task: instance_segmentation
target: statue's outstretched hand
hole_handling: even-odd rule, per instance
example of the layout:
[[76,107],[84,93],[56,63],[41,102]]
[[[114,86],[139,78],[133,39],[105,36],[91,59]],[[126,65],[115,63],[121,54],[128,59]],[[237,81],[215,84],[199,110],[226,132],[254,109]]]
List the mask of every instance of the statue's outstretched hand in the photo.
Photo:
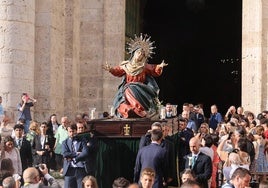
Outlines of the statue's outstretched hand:
[[163,68],[163,67],[168,66],[167,62],[166,64],[164,60],[162,60],[161,64],[158,65]]
[[106,62],[105,65],[102,66],[103,69],[107,71],[110,71],[111,67],[111,65]]

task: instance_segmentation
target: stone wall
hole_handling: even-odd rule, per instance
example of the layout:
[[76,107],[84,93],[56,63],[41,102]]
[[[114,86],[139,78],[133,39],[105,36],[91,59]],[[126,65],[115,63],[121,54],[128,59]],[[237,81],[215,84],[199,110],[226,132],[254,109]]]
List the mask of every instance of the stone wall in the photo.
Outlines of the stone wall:
[[80,40],[81,44],[80,49],[80,69],[79,110],[82,112],[88,112],[88,107],[95,107],[98,115],[108,110],[108,105],[112,103],[112,100],[117,89],[117,85],[119,84],[119,79],[112,76],[103,70],[102,67],[106,61],[114,65],[123,60],[124,56],[124,33],[125,23],[124,19],[125,1],[119,0],[102,0],[104,1],[94,0],[90,1],[84,0],[81,3],[81,23]]
[[[45,54],[50,57],[48,61],[49,68],[44,73],[50,81],[44,92],[42,94],[42,86],[40,86],[40,93],[35,93],[41,97],[38,102],[45,105],[36,104],[36,119],[42,119],[47,118],[50,114],[55,113],[61,116],[66,115],[73,119],[76,113],[88,112],[89,107],[95,107],[98,114],[108,109],[108,104],[112,104],[111,103],[119,81],[115,78],[102,70],[102,66],[107,59],[111,64],[115,64],[124,58],[124,28],[124,1],[104,0],[106,1],[94,0],[89,1],[85,0],[65,0],[64,2],[52,1],[47,22],[50,22],[48,31],[48,40],[43,33],[38,40],[43,46],[51,42],[48,48],[50,48],[49,53]],[[47,83],[46,79],[40,79],[40,82]],[[41,27],[47,26],[45,22]],[[53,22],[58,24],[53,26]]]
[[124,59],[125,0],[59,0],[55,1],[31,0],[16,0],[9,3],[5,1],[1,2],[0,7],[1,11],[0,20],[1,24],[0,37],[1,44],[0,94],[3,98],[3,106],[11,118],[15,123],[17,113],[16,106],[20,99],[21,92],[26,92],[38,100],[33,110],[33,119],[40,121],[44,121],[48,119],[51,114],[56,113],[60,119],[61,116],[66,115],[73,119],[76,113],[88,112],[88,107],[96,107],[98,114],[108,110],[108,105],[112,103],[113,98],[120,80],[103,71],[102,66],[106,61],[113,65],[117,64]]
[[[123,60],[125,59],[125,4],[125,0],[105,0],[104,9],[105,14],[104,17],[105,22],[104,25],[104,47],[103,52],[104,50],[103,58],[100,66],[106,62],[112,65],[112,66],[117,65]],[[101,100],[102,100],[102,110],[109,112],[108,105],[111,105],[118,86],[121,81],[121,78],[114,77],[109,73],[102,70],[101,71],[103,82],[103,92]]]
[[[54,113],[59,114],[63,114],[64,109],[65,86],[66,70],[68,67],[65,62],[65,17],[65,3],[62,1],[44,1],[40,0],[36,2],[36,13],[35,20],[36,18],[35,31],[35,74],[34,91],[33,95],[37,100],[35,107],[34,119],[41,121],[47,120],[50,114]],[[68,69],[68,73],[70,72]]]
[[267,20],[268,16],[268,1],[258,1],[244,0],[243,3],[242,31],[242,105],[244,108],[253,112],[260,112],[263,110],[268,109],[267,88],[267,36],[268,24]]
[[8,116],[12,119],[16,118],[16,107],[18,102],[20,102],[20,97],[21,93],[26,91],[30,93],[34,93],[34,77],[35,71],[34,62],[35,30],[35,0],[15,0],[11,1],[0,1],[0,68],[0,94],[3,98],[3,105]]

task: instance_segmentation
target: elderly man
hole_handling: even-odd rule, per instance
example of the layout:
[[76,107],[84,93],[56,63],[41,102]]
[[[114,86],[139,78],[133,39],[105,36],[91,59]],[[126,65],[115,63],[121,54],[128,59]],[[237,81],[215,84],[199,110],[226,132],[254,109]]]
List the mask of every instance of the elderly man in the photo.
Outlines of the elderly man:
[[[24,184],[23,187],[26,188],[32,188],[36,187],[41,188],[61,188],[61,187],[57,181],[49,174],[48,173],[48,169],[45,164],[41,164],[43,165],[39,167],[39,171],[34,167],[30,167],[26,169],[25,170],[23,173]],[[41,182],[40,181],[40,171],[44,176],[44,178],[48,181],[49,185],[47,186],[46,186]]]
[[208,188],[208,181],[210,178],[212,174],[212,162],[211,158],[207,155],[201,152],[200,153],[200,148],[201,144],[199,138],[193,137],[192,139],[191,137],[189,144],[191,152],[191,153],[185,156],[184,159],[186,161],[185,164],[185,169],[187,168],[191,168],[196,176],[196,181],[204,188]]

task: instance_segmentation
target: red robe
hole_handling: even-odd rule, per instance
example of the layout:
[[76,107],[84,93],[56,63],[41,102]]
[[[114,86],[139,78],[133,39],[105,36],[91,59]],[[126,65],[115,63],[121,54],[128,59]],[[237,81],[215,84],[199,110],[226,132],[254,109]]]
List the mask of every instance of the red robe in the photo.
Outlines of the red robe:
[[[126,87],[126,88],[123,95],[125,99],[126,100],[122,103],[120,105],[116,110],[124,117],[122,118],[136,117],[134,116],[141,117],[145,117],[148,109],[142,105],[142,102],[138,100],[135,96],[134,91],[132,90],[128,87]],[[135,75],[131,75],[126,73],[122,66],[117,66],[113,68],[111,68],[110,72],[115,76],[120,77],[124,76],[126,77],[126,81],[125,85],[126,85],[130,83],[144,83],[146,80],[146,76],[150,76],[157,77],[161,75],[162,73],[163,68],[157,65],[148,64],[146,63],[142,70],[139,74]],[[146,100],[150,100],[151,99],[147,99],[143,98]]]

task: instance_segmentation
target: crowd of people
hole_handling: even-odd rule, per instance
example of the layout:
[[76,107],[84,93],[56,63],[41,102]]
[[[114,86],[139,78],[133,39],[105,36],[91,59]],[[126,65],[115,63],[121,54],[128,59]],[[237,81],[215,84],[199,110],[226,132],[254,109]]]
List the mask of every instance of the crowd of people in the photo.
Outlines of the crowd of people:
[[140,175],[143,169],[152,168],[155,174],[154,180],[150,186],[154,188],[165,187],[200,187],[204,188],[233,187],[268,187],[267,181],[268,169],[268,111],[264,110],[257,115],[240,107],[231,106],[223,116],[218,110],[217,105],[211,105],[211,112],[209,117],[205,117],[201,104],[193,105],[188,103],[184,103],[180,114],[172,113],[171,103],[167,103],[166,108],[166,122],[155,122],[151,125],[151,129],[140,139],[139,149],[134,168],[134,183],[141,183],[141,179]]
[[[184,103],[180,114],[172,114],[170,104],[166,104],[166,121],[152,123],[151,129],[140,138],[139,148],[133,172],[133,180],[127,180],[123,176],[114,180],[112,187],[140,187],[144,188],[179,187],[200,187],[205,188],[230,187],[239,187],[239,182],[243,182],[243,186],[249,186],[253,181],[254,173],[268,173],[268,111],[263,111],[256,116],[252,112],[246,111],[241,107],[231,106],[224,115],[219,112],[216,105],[212,105],[210,117],[205,117],[201,105],[195,105]],[[96,167],[95,160],[98,142],[92,131],[88,132],[88,114],[82,114],[76,115],[73,120],[65,116],[58,122],[56,114],[52,114],[48,120],[40,123],[31,119],[28,129],[25,119],[20,116],[12,131],[6,132],[8,122],[3,117],[0,130],[1,138],[0,186],[4,187],[8,184],[14,184],[14,187],[31,187],[30,184],[37,184],[42,180],[42,185],[50,187],[60,187],[59,183],[49,173],[57,170],[64,179],[64,188],[99,187],[95,175]],[[265,177],[257,180],[264,187]],[[24,110],[33,106],[22,104]],[[36,100],[29,97],[28,101]],[[21,100],[24,101],[24,93]],[[239,177],[242,181],[237,181]]]
[[[204,115],[202,104],[196,104],[184,103],[179,114],[175,113],[171,104],[167,102],[165,111],[166,115],[164,118],[167,122],[155,122],[151,125],[151,129],[141,137],[138,151],[133,169],[133,180],[128,180],[123,177],[116,178],[111,186],[115,188],[162,188],[166,187],[199,188],[230,188],[249,187],[253,177],[253,173],[268,173],[268,111],[264,110],[257,115],[240,107],[230,106],[226,113],[220,113],[216,105],[211,105],[211,112],[209,118]],[[57,170],[64,179],[64,188],[99,188],[95,175],[96,167],[95,160],[98,147],[98,141],[92,132],[88,132],[88,114],[79,114],[73,119],[66,116],[62,117],[58,123],[57,114],[51,114],[48,121],[41,122],[32,119],[31,109],[38,101],[27,93],[23,93],[17,106],[18,114],[18,120],[10,133],[8,129],[9,118],[5,116],[2,104],[2,97],[0,97],[0,126],[1,144],[0,169],[0,187],[6,188],[33,187],[61,187],[50,173]],[[129,59],[113,67],[107,63],[102,68],[114,76],[122,77],[122,81],[118,88],[113,104],[115,112],[114,116],[118,118],[148,118],[158,116],[160,102],[158,96],[160,90],[154,78],[162,75],[163,70],[168,64],[163,61],[159,64],[149,64],[148,61],[153,53],[154,45],[149,36],[143,34],[130,40],[128,51],[130,55]],[[259,188],[267,188],[267,180],[259,178]],[[105,117],[110,115],[105,113]]]
[[[244,181],[243,187],[247,186],[251,183],[253,187],[257,185],[256,181],[265,184],[268,173],[268,132],[267,121],[268,111],[264,110],[255,116],[251,111],[246,111],[241,107],[230,106],[227,112],[222,115],[218,110],[216,105],[211,105],[211,112],[209,117],[205,117],[201,104],[195,105],[184,102],[181,112],[177,117],[168,115],[166,117],[167,123],[162,123],[162,131],[166,133],[166,127],[169,127],[169,134],[163,137],[163,142],[158,146],[166,148],[168,156],[170,152],[170,143],[168,148],[163,143],[167,140],[174,144],[175,151],[175,155],[178,160],[178,175],[179,179],[178,183],[182,186],[185,178],[184,176],[189,176],[189,179],[196,181],[201,187],[207,187],[211,188],[220,187],[239,187],[233,178],[239,175],[244,174],[239,178]],[[164,174],[161,178],[165,184],[177,187],[179,184],[169,183],[171,178],[168,174]],[[166,165],[174,166],[174,161],[168,157],[165,161],[170,161]],[[170,103],[166,104],[166,112],[171,111]],[[235,171],[239,168],[247,169],[243,171]],[[144,157],[144,164],[149,159]],[[157,129],[152,125],[152,130]],[[255,174],[263,174],[260,177]],[[152,132],[147,135],[154,135]],[[154,167],[159,169],[159,166]]]
[[[115,178],[112,187],[135,187],[150,188],[195,186],[205,188],[230,187],[248,186],[253,179],[253,173],[268,173],[268,111],[264,110],[257,115],[240,107],[231,106],[223,116],[218,110],[217,105],[211,105],[211,112],[209,117],[205,117],[201,104],[194,105],[189,103],[184,103],[180,113],[174,112],[171,103],[165,105],[166,121],[155,122],[151,125],[151,129],[141,137],[134,167],[133,180],[128,180],[123,177]],[[0,106],[1,124],[0,131],[1,135],[0,178],[0,186],[4,187],[8,184],[14,184],[14,187],[28,187],[32,184],[39,183],[41,178],[44,186],[55,187],[61,187],[49,173],[57,170],[60,176],[64,177],[64,188],[98,187],[96,178],[94,177],[96,169],[95,159],[98,142],[93,133],[88,131],[88,114],[78,114],[73,120],[65,116],[58,122],[56,114],[52,114],[47,121],[40,122],[32,120],[30,108],[38,101],[24,92],[17,106],[18,113],[18,120],[11,131],[7,131],[8,118],[2,113],[4,107]],[[257,182],[264,182],[265,178],[261,179]],[[243,181],[238,181],[239,177]]]
[[[52,114],[47,121],[39,122],[31,119],[31,112],[30,108],[38,101],[31,97],[26,93],[21,94],[21,100],[18,104],[18,119],[15,125],[10,126],[8,117],[4,115],[1,120],[0,135],[1,146],[0,161],[0,187],[6,187],[7,184],[13,188],[13,183],[15,188],[22,187],[34,187],[33,184],[38,187],[61,187],[57,181],[49,174],[53,172],[58,172],[58,175],[64,177],[64,187],[80,188],[85,187],[97,187],[97,182],[94,176],[95,170],[94,158],[96,154],[95,148],[97,144],[96,139],[92,133],[84,134],[87,129],[88,114],[77,115],[73,121],[66,116],[62,117],[59,124],[56,114]],[[3,110],[2,105],[0,110]]]
[[[156,188],[185,186],[186,183],[204,188],[211,188],[237,186],[236,177],[243,178],[244,186],[248,186],[253,179],[252,173],[268,173],[268,111],[265,110],[256,115],[252,112],[246,111],[241,107],[231,106],[223,116],[218,110],[216,105],[211,105],[211,112],[209,117],[205,117],[201,104],[194,105],[189,103],[184,103],[179,114],[173,112],[172,104],[167,103],[165,107],[166,121],[152,123],[150,130],[141,137],[133,174],[133,180],[127,180],[123,177],[116,178],[112,187],[151,187]],[[1,141],[0,186],[4,187],[6,184],[15,182],[16,187],[30,187],[29,184],[38,183],[41,178],[44,186],[59,187],[59,183],[48,173],[58,171],[60,176],[64,177],[64,186],[66,188],[98,187],[95,176],[96,167],[95,160],[98,142],[92,131],[88,133],[88,114],[78,114],[72,119],[65,116],[60,119],[59,124],[57,114],[52,114],[47,121],[39,122],[31,119],[30,109],[38,101],[24,92],[17,106],[18,112],[18,120],[11,131],[7,131],[8,119],[2,114],[0,127]],[[0,111],[4,111],[2,105]],[[265,178],[257,180],[261,182]]]

